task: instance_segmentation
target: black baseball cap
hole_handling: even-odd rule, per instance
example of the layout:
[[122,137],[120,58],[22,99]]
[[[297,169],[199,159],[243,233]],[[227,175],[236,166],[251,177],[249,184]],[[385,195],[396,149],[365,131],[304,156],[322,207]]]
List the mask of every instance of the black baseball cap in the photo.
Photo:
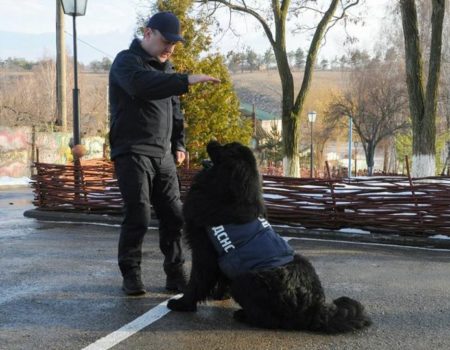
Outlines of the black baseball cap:
[[158,30],[163,36],[167,40],[171,42],[176,42],[180,41],[184,42],[184,38],[180,34],[180,23],[177,17],[171,12],[159,12],[149,18],[146,27]]

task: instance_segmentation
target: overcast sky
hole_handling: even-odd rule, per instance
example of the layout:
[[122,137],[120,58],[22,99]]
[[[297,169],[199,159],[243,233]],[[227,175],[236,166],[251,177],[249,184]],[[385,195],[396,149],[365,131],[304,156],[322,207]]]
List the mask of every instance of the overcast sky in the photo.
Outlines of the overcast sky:
[[[46,56],[54,57],[55,47],[54,35],[55,31],[55,24],[56,0],[0,0],[0,60],[12,56],[25,58],[29,60],[36,60]],[[136,27],[136,19],[139,8],[139,0],[88,0],[86,15],[82,17],[77,17],[77,30],[78,36],[83,42],[79,43],[78,49],[79,61],[87,63],[93,60],[99,60],[105,56],[112,58],[121,50],[128,47]],[[232,24],[241,37],[235,37],[230,31],[225,35],[214,36],[214,48],[224,53],[230,50],[238,50],[250,45],[257,53],[262,53],[270,46],[260,26],[250,17],[241,17]],[[349,27],[350,32],[359,38],[359,47],[369,50],[373,49],[374,41],[378,36],[379,28],[382,23],[385,10],[385,4],[392,2],[388,0],[366,0],[366,15],[364,27]],[[343,28],[333,28],[327,38],[327,42],[320,52],[320,56],[329,58],[342,55],[346,49],[343,44],[344,36]],[[294,50],[301,46],[305,50],[309,45],[309,37],[288,35],[287,45],[289,50]],[[70,53],[72,50],[72,18],[65,15],[66,37],[66,44]],[[228,19],[226,13],[222,13],[221,22],[226,23]]]

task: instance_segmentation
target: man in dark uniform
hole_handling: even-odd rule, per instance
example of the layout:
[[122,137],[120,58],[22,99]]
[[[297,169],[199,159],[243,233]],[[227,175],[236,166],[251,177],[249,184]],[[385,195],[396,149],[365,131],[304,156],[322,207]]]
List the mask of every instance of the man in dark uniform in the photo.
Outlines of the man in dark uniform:
[[141,264],[143,239],[149,225],[152,205],[159,220],[159,238],[160,248],[164,256],[164,270],[166,274],[166,289],[173,291],[182,291],[186,283],[183,267],[184,260],[181,247],[182,214],[179,187],[176,171],[176,163],[181,164],[185,158],[185,151],[183,117],[178,96],[187,92],[189,85],[207,82],[219,83],[218,79],[205,75],[191,75],[175,73],[172,65],[168,60],[173,52],[177,42],[182,41],[179,21],[175,15],[169,12],[160,12],[149,18],[142,40],[134,39],[129,49],[119,53],[115,59],[110,70],[109,85],[111,116],[110,132],[111,158],[114,162],[119,186],[124,202],[124,219],[121,226],[118,253],[118,264],[123,277],[123,291],[129,295],[145,294],[145,288],[141,278]]

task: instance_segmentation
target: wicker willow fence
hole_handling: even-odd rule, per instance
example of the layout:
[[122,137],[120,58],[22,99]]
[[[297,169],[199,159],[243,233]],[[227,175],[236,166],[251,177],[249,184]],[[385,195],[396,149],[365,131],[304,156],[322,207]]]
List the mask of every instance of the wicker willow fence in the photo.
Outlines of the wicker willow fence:
[[[438,234],[450,235],[450,177],[411,178],[407,177],[383,177],[340,179],[315,179],[293,178],[264,175],[264,195],[270,220],[274,223],[315,228],[338,229],[344,227],[357,228],[377,232],[426,236]],[[121,214],[122,200],[110,161],[98,161],[94,164],[61,165],[40,163],[35,164],[36,175],[32,179],[35,196],[34,204],[40,209],[105,214]],[[181,169],[180,178],[182,198],[188,189],[196,170]]]
[[310,228],[321,228],[338,229],[344,227],[358,228],[374,232],[379,232],[414,235],[450,234],[450,178],[427,178],[415,179],[413,183],[406,177],[385,177],[330,180],[286,178],[264,176],[264,187],[265,199],[271,221],[283,224],[300,225]]

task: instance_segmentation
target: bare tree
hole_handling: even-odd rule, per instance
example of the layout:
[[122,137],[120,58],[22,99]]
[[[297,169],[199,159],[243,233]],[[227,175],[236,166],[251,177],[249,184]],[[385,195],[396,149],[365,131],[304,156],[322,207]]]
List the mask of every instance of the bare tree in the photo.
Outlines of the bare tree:
[[[2,126],[36,126],[38,131],[62,131],[57,122],[56,95],[56,65],[53,59],[43,59],[35,63],[27,71],[21,71],[16,67],[10,70],[0,67],[0,118]],[[105,133],[106,114],[107,110],[106,97],[107,74],[85,74],[81,73],[79,79],[81,90],[81,109],[80,122],[82,135],[96,135]],[[74,118],[67,118],[67,131],[71,131]],[[68,99],[66,108],[71,109],[73,99]],[[71,75],[73,71],[69,69],[67,81],[72,83]],[[70,90],[73,86],[69,83],[65,88]]]
[[408,87],[409,103],[413,129],[413,158],[412,175],[418,177],[435,175],[436,171],[435,161],[436,149],[435,143],[436,137],[436,115],[437,101],[441,61],[443,23],[445,11],[445,0],[432,0],[431,31],[431,42],[430,46],[428,76],[426,90],[424,84],[424,74],[422,58],[422,53],[415,0],[400,0],[400,4],[405,47],[406,81]]
[[[256,3],[243,0],[196,0],[197,3],[213,5],[212,12],[216,11],[218,7],[224,6],[229,9],[230,13],[237,12],[254,17],[262,27],[274,51],[282,87],[282,131],[284,162],[284,171],[287,176],[299,176],[299,140],[298,135],[299,119],[302,114],[305,101],[311,82],[319,48],[326,32],[340,20],[346,19],[348,9],[358,4],[361,0],[331,0],[326,10],[321,10],[316,1],[312,0],[299,0],[295,1],[287,0],[271,0],[268,8],[263,8]],[[301,17],[307,9],[313,11],[321,18],[315,29],[307,55],[305,69],[300,90],[294,97],[294,82],[288,58],[286,47],[286,40],[287,18],[289,13],[290,18],[297,18],[298,23],[301,23]]]
[[55,105],[56,79],[54,62],[50,59],[45,59],[35,64],[31,72],[25,72],[21,74],[10,72],[10,81],[2,87],[0,97],[0,116],[4,125],[11,126],[35,125],[46,130],[52,130],[55,120]]
[[329,108],[327,117],[330,123],[343,118],[352,118],[354,128],[361,140],[365,153],[369,176],[373,173],[375,149],[380,142],[393,135],[400,130],[405,129],[410,125],[405,116],[406,100],[406,94],[398,67],[394,67],[388,63],[372,63],[365,67],[359,67],[352,72],[347,91],[332,102]]

